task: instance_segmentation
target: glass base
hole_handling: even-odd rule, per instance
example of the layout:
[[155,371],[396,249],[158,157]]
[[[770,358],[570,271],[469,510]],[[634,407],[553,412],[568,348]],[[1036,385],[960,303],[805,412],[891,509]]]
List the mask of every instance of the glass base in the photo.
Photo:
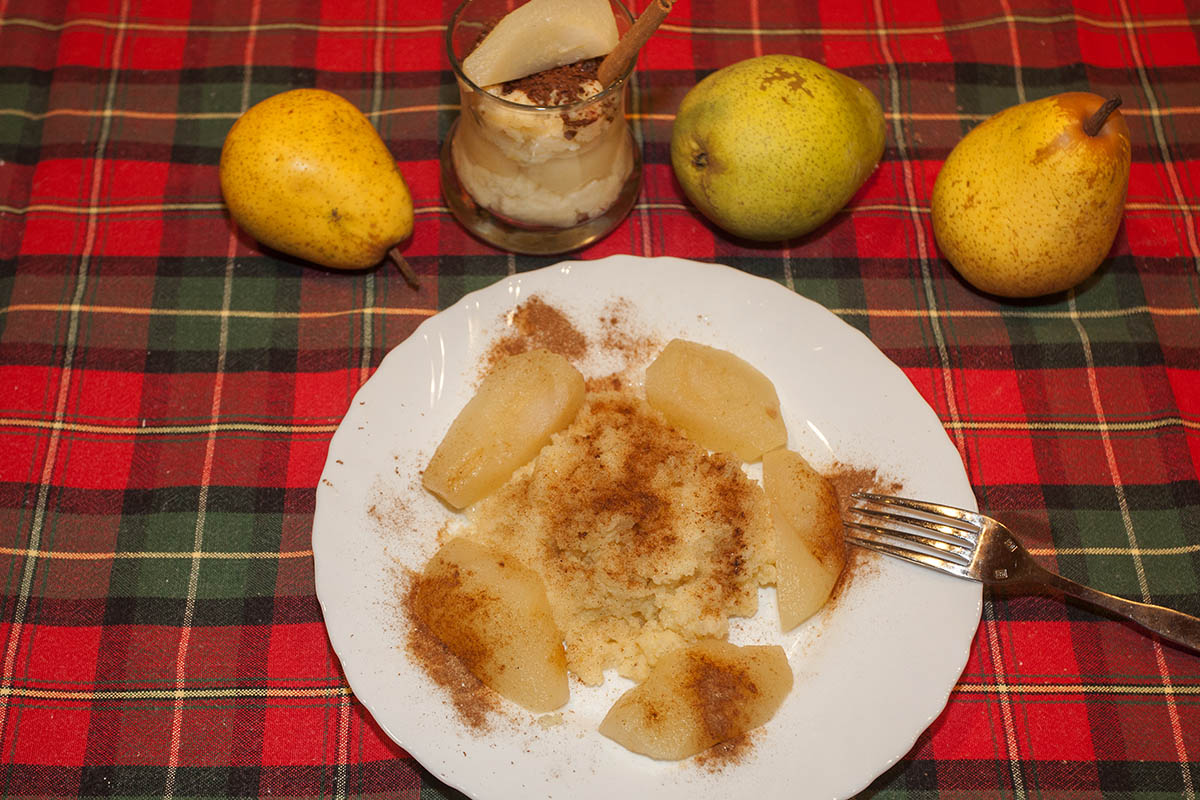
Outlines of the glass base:
[[460,184],[452,161],[451,146],[459,120],[455,119],[440,150],[440,167],[442,191],[448,207],[455,218],[471,233],[489,244],[516,253],[535,255],[554,255],[580,249],[595,242],[613,230],[635,205],[640,188],[642,169],[640,149],[632,142],[633,166],[613,205],[602,214],[570,227],[532,226],[519,223],[500,216],[477,204]]

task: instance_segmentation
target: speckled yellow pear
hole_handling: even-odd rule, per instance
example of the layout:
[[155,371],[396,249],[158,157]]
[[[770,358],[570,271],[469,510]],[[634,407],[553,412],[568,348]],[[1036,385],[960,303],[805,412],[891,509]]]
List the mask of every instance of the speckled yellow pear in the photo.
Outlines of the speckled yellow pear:
[[534,712],[552,711],[567,702],[570,695],[562,636],[553,619],[542,579],[531,569],[478,543],[459,537],[442,546],[415,580],[412,603],[415,614],[446,647],[482,682],[505,697]]
[[800,236],[820,226],[845,206],[874,170],[884,150],[886,132],[882,110],[877,98],[862,83],[813,61],[792,55],[768,55],[731,64],[704,78],[685,95],[673,125],[670,153],[673,170],[688,197],[704,215],[729,232],[752,240],[777,241]]
[[351,270],[374,266],[413,232],[413,207],[410,193],[393,157],[369,120],[351,103],[337,94],[317,89],[295,89],[269,97],[247,110],[234,124],[223,143],[219,172],[221,188],[227,207],[238,225],[260,242],[279,251],[329,268]]
[[630,750],[659,760],[677,760],[692,756],[716,744],[742,735],[768,722],[792,688],[794,679],[785,651],[777,645],[740,647],[725,641],[706,640],[669,653],[659,660],[645,681],[626,692],[615,703],[599,726],[599,732]]
[[846,548],[838,498],[835,487],[798,453],[782,448],[763,455],[763,486],[768,499],[775,536],[778,609],[782,631],[790,630],[820,610],[828,600],[844,568]]
[[1117,107],[1121,101],[1083,92],[1069,92],[1017,105],[996,113],[968,133],[952,150],[936,179],[931,200],[931,218],[938,249],[966,280],[981,291],[1007,297],[1028,298],[1062,291],[1078,285],[1097,269],[1111,249],[1122,218],[1130,170],[1130,133]]

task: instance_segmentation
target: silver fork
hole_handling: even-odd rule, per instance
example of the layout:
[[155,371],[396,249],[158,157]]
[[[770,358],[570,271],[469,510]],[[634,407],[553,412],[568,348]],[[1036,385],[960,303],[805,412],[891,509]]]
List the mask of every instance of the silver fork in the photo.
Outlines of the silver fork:
[[1200,652],[1200,619],[1165,607],[1124,599],[1072,581],[1040,566],[1002,523],[978,512],[906,498],[865,492],[854,492],[850,509],[862,519],[845,519],[847,542],[962,578],[980,581],[986,585],[1027,588],[1043,585],[1127,618],[1164,639]]

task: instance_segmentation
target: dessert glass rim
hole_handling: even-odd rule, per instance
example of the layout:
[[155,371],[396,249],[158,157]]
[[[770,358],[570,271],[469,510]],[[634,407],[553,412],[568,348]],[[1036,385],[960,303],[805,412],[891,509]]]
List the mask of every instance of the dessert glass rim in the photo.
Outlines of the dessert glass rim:
[[[461,61],[454,50],[454,31],[457,23],[465,8],[476,0],[462,0],[453,13],[445,29],[445,43],[447,55],[456,78],[474,91],[487,95],[504,106],[525,111],[543,111],[566,112],[576,108],[592,105],[622,89],[636,67],[637,59],[633,59],[618,78],[595,95],[571,103],[559,105],[534,105],[515,102],[493,94],[473,82],[463,73]],[[625,14],[628,22],[632,24],[634,17],[622,0],[608,0],[615,5]]]

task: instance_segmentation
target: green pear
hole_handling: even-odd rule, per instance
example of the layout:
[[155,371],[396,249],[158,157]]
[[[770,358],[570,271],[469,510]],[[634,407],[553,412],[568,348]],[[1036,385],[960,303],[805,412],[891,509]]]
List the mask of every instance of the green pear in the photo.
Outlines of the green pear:
[[845,206],[874,170],[884,150],[886,128],[878,99],[862,83],[813,61],[790,55],[768,55],[728,65],[704,78],[684,96],[674,123],[670,149],[673,169],[689,200],[709,219],[730,233],[753,240],[778,241],[800,236],[817,228]]
[[[413,205],[409,191],[393,157],[369,120],[351,103],[335,93],[314,89],[295,89],[269,97],[244,112],[227,133],[220,158],[219,175],[224,200],[235,222],[260,242],[282,252],[334,269],[362,269],[379,263],[390,251],[403,272],[408,268],[393,248],[413,231]],[[406,271],[405,276],[411,284],[416,278]]]
[[1067,92],[1001,110],[970,131],[951,152],[936,179],[931,200],[932,225],[939,250],[969,283],[982,291],[1007,297],[1035,297],[1065,290],[1088,278],[1108,255],[1122,219],[1129,178],[1131,153],[1129,129],[1116,107],[1121,102],[1082,92]]

